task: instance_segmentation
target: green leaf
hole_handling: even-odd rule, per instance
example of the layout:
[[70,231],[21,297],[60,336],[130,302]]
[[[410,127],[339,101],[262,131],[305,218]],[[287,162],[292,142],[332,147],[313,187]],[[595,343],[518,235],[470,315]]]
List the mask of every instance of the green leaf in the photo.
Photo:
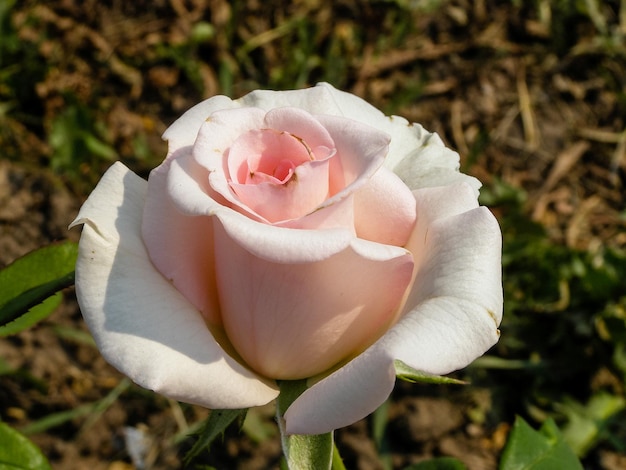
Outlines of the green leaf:
[[594,446],[613,417],[620,412],[626,407],[626,400],[620,396],[615,396],[605,392],[600,392],[591,397],[588,403],[584,406],[572,400],[559,407],[563,413],[567,416],[568,420],[567,424],[563,427],[563,436],[565,440],[572,448],[578,456],[585,456],[588,451]]
[[439,457],[437,458],[429,459],[429,460],[417,463],[405,468],[404,470],[467,470],[467,468],[462,462],[455,458],[451,457]]
[[190,461],[200,453],[204,449],[208,449],[212,443],[218,436],[222,436],[227,428],[236,420],[242,425],[248,409],[234,409],[232,410],[212,410],[208,418],[198,433],[199,437],[185,457],[185,465],[189,465]]
[[280,394],[277,400],[277,414],[283,451],[289,470],[330,470],[334,460],[336,469],[342,460],[334,446],[333,432],[316,435],[286,435],[283,415],[291,404],[306,388],[306,380],[298,380],[296,381],[280,381]]
[[429,374],[412,368],[400,360],[395,360],[394,364],[397,378],[408,382],[415,383],[442,384],[467,384],[467,382],[460,380],[448,377]]
[[[61,295],[57,293],[62,289],[74,284],[74,268],[77,256],[77,244],[71,242],[50,245],[34,251],[20,258],[7,267],[0,271],[0,326],[0,336],[16,333],[25,329],[49,315],[61,303]],[[19,322],[14,321],[19,318]]]
[[[3,326],[0,326],[0,337],[4,337],[18,333],[31,327],[51,314],[60,304],[62,300],[62,295],[58,293],[46,299],[40,304],[35,306],[14,320]],[[0,312],[5,312],[4,305],[0,310]],[[9,304],[7,308],[7,311],[13,307]],[[16,311],[22,311],[21,308],[16,308]]]
[[556,470],[560,469],[577,470],[583,470],[582,466],[575,454],[565,441],[553,420],[546,420],[538,432],[532,429],[521,417],[517,417],[502,456],[500,470]]
[[30,470],[34,469],[41,470],[45,470],[51,468],[47,460],[38,448],[24,436],[17,431],[13,429],[5,423],[0,422],[0,441],[3,445],[0,445],[0,469]]

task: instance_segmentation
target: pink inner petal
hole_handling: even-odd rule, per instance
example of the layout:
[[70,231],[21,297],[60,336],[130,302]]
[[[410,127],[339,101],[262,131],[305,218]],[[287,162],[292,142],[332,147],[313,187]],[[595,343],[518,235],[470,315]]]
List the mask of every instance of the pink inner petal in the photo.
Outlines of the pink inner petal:
[[[215,219],[217,266],[220,302],[226,331],[235,348],[253,369],[271,378],[294,379],[313,376],[326,370],[347,357],[358,353],[378,338],[394,319],[413,270],[413,262],[410,254],[404,250],[354,239],[349,247],[327,258],[312,262],[272,262],[264,256],[266,241],[272,246],[278,240],[265,240],[265,235],[286,235],[280,239],[282,249],[318,251],[320,247],[306,232],[281,229],[269,230],[252,221],[238,222],[229,228],[230,220],[219,215]],[[258,256],[247,250],[227,233],[233,229],[240,233],[244,227],[247,232],[259,230],[260,241],[254,245],[263,257]],[[335,234],[328,232],[315,238],[336,238]],[[275,256],[273,248],[267,255]]]
[[284,184],[291,178],[294,173],[296,166],[292,161],[285,159],[280,161],[276,167],[273,174],[274,177]]
[[308,146],[299,138],[291,134],[271,129],[251,130],[239,137],[233,144],[228,154],[228,168],[232,180],[237,183],[254,184],[268,180],[264,176],[271,176],[276,183],[281,183],[284,178],[276,177],[276,173],[280,168],[289,167],[294,168],[315,158]]
[[271,223],[300,218],[314,211],[328,198],[328,161],[312,161],[296,167],[293,175],[284,184],[272,176],[267,175],[258,178],[261,182],[257,184],[237,184],[231,183],[232,188],[243,203],[254,212],[259,214]]
[[264,124],[265,128],[281,130],[299,138],[309,147],[318,160],[323,159],[330,149],[334,149],[335,143],[329,133],[316,117],[300,109],[294,108],[277,108],[269,111],[265,116]]
[[416,221],[416,202],[415,197],[408,187],[401,181],[399,177],[385,167],[381,167],[373,176],[368,183],[355,192],[355,227],[359,238],[397,246],[404,246],[408,241]]
[[[316,210],[329,196],[329,163],[335,152],[333,145],[326,132],[318,132],[319,122],[314,127],[314,132],[308,129],[307,134],[317,146],[314,151],[302,137],[280,129],[253,129],[238,137],[227,152],[227,172],[230,177],[229,185],[243,205],[272,223],[300,218]],[[303,118],[300,112],[296,112],[296,118]],[[316,122],[311,116],[307,116],[308,121]]]

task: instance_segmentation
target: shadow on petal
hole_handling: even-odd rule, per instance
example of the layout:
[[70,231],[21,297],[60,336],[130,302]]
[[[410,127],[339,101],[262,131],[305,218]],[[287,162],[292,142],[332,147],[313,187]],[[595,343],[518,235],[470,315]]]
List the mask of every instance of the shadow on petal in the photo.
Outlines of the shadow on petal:
[[226,354],[212,335],[199,312],[152,265],[141,238],[141,215],[145,201],[147,183],[120,164],[116,164],[108,171],[79,214],[79,222],[86,222],[80,242],[76,273],[77,298],[86,321],[105,359],[138,384],[178,400],[214,408],[240,408],[259,405],[270,401],[278,394],[274,384],[259,377]]

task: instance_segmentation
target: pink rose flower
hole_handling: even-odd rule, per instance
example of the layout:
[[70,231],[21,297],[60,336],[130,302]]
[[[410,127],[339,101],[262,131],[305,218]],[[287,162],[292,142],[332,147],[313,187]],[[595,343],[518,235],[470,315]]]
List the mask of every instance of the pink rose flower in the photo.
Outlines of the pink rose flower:
[[318,434],[351,424],[375,410],[390,394],[395,382],[395,359],[426,373],[445,374],[465,366],[497,342],[502,309],[501,266],[501,234],[494,216],[477,203],[479,182],[459,172],[459,155],[446,148],[438,137],[399,117],[388,117],[359,98],[322,83],[310,89],[284,92],[255,91],[235,101],[219,95],[192,107],[163,134],[170,147],[165,161],[151,173],[147,183],[118,162],[108,170],[71,225],[84,224],[76,270],[76,291],[81,310],[104,358],[138,384],[172,398],[216,409],[243,408],[265,404],[278,396],[276,380],[309,378],[309,387],[285,413],[287,433]]

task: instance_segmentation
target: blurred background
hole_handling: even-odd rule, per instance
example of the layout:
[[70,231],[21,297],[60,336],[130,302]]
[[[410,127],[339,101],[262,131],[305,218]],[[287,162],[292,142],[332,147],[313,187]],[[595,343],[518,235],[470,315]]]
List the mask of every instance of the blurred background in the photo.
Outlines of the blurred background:
[[[588,469],[626,469],[626,0],[299,0],[164,0],[127,2],[120,0],[0,0],[0,267],[31,250],[56,240],[77,239],[80,231],[65,229],[110,163],[120,160],[144,177],[163,159],[167,148],[159,136],[182,112],[201,100],[220,93],[235,98],[257,88],[286,89],[306,87],[322,80],[361,96],[386,113],[401,115],[435,132],[461,155],[462,170],[482,180],[481,201],[495,212],[503,229],[505,312],[500,343],[470,367],[453,375],[472,383],[466,386],[429,386],[400,383],[390,401],[373,416],[335,434],[348,469],[395,469],[435,456],[456,456],[471,469],[495,469],[516,414],[536,427],[551,416]],[[207,410],[174,402],[137,388],[103,362],[82,322],[71,290],[57,312],[33,329],[0,339],[0,418],[28,435],[49,458],[54,468],[129,469],[136,468],[177,469],[194,441],[187,437],[207,415]],[[271,408],[251,410],[241,430],[231,428],[209,454],[202,453],[189,468],[248,469],[279,468],[280,448]]]

